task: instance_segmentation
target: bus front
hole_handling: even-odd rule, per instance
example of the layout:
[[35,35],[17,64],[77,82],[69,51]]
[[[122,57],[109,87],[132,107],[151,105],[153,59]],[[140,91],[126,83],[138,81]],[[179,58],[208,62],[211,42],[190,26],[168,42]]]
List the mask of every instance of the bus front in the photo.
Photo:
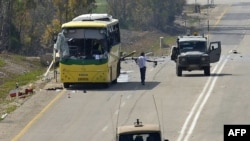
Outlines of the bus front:
[[60,55],[59,67],[60,69],[60,80],[67,89],[71,84],[88,83],[98,83],[109,84],[112,82],[116,82],[119,75],[120,70],[120,39],[116,44],[112,36],[115,36],[114,30],[110,30],[109,28],[114,28],[111,26],[109,26],[105,23],[95,22],[91,21],[89,22],[70,22],[62,25],[63,32],[59,33],[56,45]]

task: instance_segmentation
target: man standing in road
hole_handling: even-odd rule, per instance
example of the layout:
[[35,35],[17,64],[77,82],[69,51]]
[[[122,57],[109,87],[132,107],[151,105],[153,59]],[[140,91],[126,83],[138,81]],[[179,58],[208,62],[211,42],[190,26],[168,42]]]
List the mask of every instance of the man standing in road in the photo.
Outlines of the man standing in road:
[[140,69],[141,83],[143,85],[145,85],[145,81],[146,69],[146,61],[149,62],[154,62],[156,66],[157,64],[157,62],[155,61],[147,60],[146,56],[145,55],[143,51],[137,59],[137,63]]

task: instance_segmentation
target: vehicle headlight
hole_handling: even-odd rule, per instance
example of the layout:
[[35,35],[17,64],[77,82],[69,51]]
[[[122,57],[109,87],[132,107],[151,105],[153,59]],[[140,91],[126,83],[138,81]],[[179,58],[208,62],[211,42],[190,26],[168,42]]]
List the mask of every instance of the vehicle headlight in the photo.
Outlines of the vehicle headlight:
[[201,61],[208,61],[208,58],[206,57],[201,57]]
[[186,60],[186,58],[180,58],[181,63],[182,62],[185,62]]

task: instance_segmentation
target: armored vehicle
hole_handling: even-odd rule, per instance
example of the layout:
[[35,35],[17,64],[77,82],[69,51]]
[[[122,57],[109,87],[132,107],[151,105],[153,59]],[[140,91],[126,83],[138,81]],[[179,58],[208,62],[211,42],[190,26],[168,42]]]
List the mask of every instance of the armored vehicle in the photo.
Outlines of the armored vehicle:
[[214,63],[219,61],[221,53],[221,43],[220,41],[212,42],[208,43],[207,38],[207,37],[195,35],[191,35],[193,36],[179,36],[177,39],[177,45],[173,47],[172,47],[170,59],[176,62],[176,72],[177,76],[182,76],[182,71],[184,71],[203,70],[205,75],[208,76],[210,75],[210,63]]
[[135,125],[130,125],[122,126],[118,127],[117,130],[116,141],[169,141],[166,139],[163,140],[162,135],[162,133],[159,125],[155,124],[145,124],[145,125],[137,119],[136,123],[135,121],[134,124]]

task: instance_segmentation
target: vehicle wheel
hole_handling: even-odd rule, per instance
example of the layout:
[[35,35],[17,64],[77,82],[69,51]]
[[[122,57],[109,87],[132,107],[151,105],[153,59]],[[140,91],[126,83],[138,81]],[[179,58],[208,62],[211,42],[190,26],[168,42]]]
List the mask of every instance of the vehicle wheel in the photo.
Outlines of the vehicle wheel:
[[182,68],[177,66],[176,68],[176,72],[177,76],[182,76]]
[[121,68],[121,62],[119,61],[117,65],[117,79],[119,77]]
[[63,83],[64,88],[69,88],[70,84],[68,83]]
[[204,73],[206,76],[210,76],[210,67],[205,67],[204,69]]
[[117,83],[117,79],[116,79],[112,81],[112,84],[116,84]]
[[112,84],[116,84],[117,83],[117,79],[120,75],[120,71],[121,69],[120,64],[120,60],[117,65],[117,72],[116,79],[112,81]]
[[111,85],[111,83],[109,82],[105,83],[103,83],[103,88],[109,88]]

